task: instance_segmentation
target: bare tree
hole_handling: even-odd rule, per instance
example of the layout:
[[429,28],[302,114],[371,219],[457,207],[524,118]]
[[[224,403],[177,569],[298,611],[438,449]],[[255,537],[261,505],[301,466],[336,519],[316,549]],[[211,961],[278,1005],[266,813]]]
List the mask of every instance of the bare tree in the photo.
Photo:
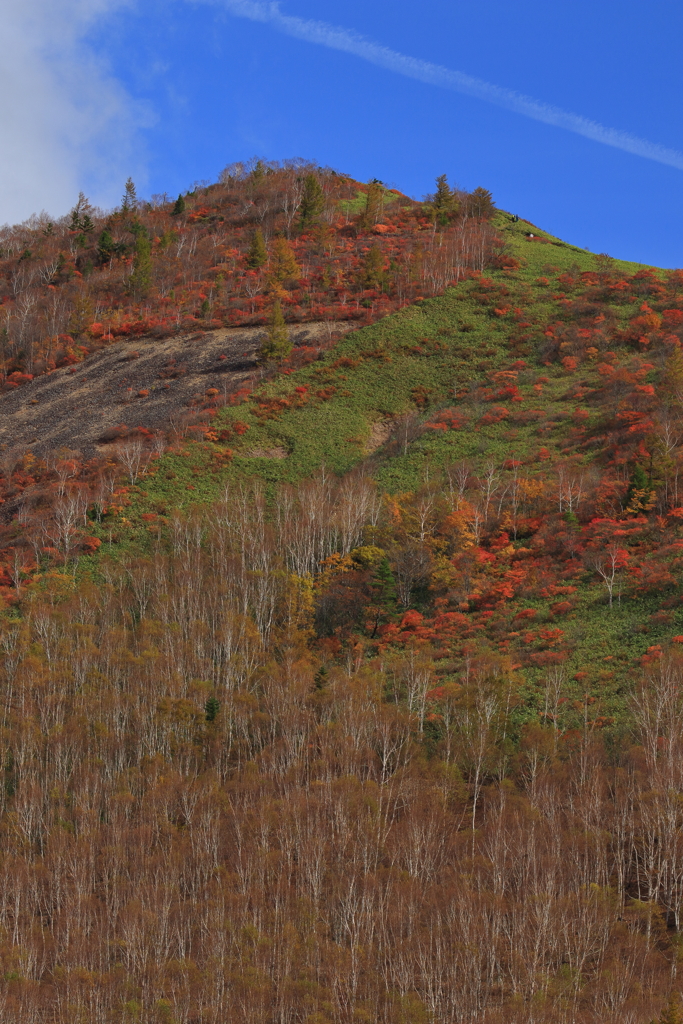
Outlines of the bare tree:
[[116,458],[125,470],[131,485],[135,485],[139,477],[145,474],[151,457],[151,452],[140,438],[134,437],[118,443],[115,448]]
[[608,593],[609,607],[613,607],[613,596],[616,587],[619,604],[621,600],[621,591],[620,584],[622,571],[628,559],[628,553],[613,542],[606,549],[587,551],[584,556],[584,564],[600,576]]

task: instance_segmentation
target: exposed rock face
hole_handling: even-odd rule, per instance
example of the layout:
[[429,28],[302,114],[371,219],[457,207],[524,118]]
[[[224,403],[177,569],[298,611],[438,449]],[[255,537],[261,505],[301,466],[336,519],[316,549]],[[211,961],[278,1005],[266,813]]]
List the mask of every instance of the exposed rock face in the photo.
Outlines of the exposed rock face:
[[[78,450],[87,458],[100,451],[103,438],[119,424],[156,430],[168,429],[197,396],[203,395],[210,388],[216,388],[226,396],[238,389],[257,368],[257,355],[264,328],[236,328],[181,335],[163,341],[142,339],[117,342],[94,354],[75,366],[61,368],[0,396],[0,446],[29,448],[37,455],[64,447]],[[291,332],[294,344],[309,344],[327,340],[330,329],[336,325],[312,323],[299,326]]]

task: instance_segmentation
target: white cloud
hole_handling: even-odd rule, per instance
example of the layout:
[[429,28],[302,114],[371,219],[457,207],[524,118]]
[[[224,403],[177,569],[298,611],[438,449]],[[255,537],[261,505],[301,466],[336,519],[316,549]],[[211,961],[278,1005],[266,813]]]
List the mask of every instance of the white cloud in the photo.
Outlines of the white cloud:
[[251,0],[203,0],[218,3],[234,15],[270,25],[283,33],[312,43],[348,53],[381,67],[414,79],[471,96],[538,121],[561,128],[608,146],[679,169],[683,171],[683,153],[643,139],[621,130],[607,127],[586,117],[568,112],[546,103],[459,72],[405,55],[377,44],[352,31],[323,22],[298,18],[282,14],[278,3],[264,3]]
[[133,164],[132,145],[140,118],[130,97],[90,46],[86,35],[99,21],[126,5],[128,0],[3,0],[0,11],[0,34],[3,40],[0,61],[0,192],[0,223],[20,221],[43,208],[56,217],[71,208],[80,189],[84,189],[95,203],[114,206],[122,192],[122,183],[129,174],[141,169]]

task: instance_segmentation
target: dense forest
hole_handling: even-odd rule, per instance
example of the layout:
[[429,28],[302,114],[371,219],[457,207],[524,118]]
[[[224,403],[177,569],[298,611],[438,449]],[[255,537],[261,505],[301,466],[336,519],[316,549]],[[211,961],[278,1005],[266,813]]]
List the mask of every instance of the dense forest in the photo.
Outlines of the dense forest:
[[[424,202],[311,165],[250,162],[174,200],[139,201],[129,181],[121,208],[105,216],[83,198],[60,224],[37,219],[1,234],[2,402],[46,374],[59,373],[134,335],[142,347],[246,324],[262,330],[260,362],[245,384],[206,389],[166,431],[145,429],[132,416],[87,460],[77,449],[40,453],[8,444],[1,453],[0,778],[0,1018],[22,1023],[449,1024],[644,1024],[681,1022],[683,898],[683,482],[683,272],[641,267],[578,250],[495,207],[488,192],[452,190],[444,176]],[[292,344],[293,330],[303,321],[328,322],[331,329],[316,346]]]

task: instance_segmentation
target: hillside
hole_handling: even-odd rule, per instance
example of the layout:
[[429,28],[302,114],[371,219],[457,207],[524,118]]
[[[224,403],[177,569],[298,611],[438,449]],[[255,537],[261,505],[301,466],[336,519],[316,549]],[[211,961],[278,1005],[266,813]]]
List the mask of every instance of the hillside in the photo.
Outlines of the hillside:
[[[80,208],[62,225],[13,228],[17,251],[5,257],[8,283],[80,233],[70,278],[61,266],[30,308],[70,302],[71,335],[45,334],[37,313],[32,343],[18,346],[22,293],[6,301],[5,393],[0,396],[4,515],[1,637],[4,774],[0,823],[5,839],[0,909],[4,1012],[14,1020],[329,1022],[650,1022],[677,989],[683,885],[681,584],[683,500],[678,481],[683,445],[683,272],[632,265],[577,249],[492,206],[486,192],[452,193],[443,179],[424,204],[313,167],[251,165],[179,203],[134,204],[104,218]],[[279,303],[294,347],[277,361],[263,356]],[[124,248],[95,266],[104,231]],[[194,269],[181,261],[193,238],[199,262]],[[163,268],[169,245],[177,246],[172,279]],[[135,296],[142,267],[147,297]]]

